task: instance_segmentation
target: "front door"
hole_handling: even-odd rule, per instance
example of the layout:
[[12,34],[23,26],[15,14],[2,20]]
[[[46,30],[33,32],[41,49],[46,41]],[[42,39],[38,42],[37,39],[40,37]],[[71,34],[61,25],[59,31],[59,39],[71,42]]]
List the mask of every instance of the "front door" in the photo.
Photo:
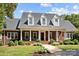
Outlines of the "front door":
[[41,41],[44,41],[44,32],[41,32]]

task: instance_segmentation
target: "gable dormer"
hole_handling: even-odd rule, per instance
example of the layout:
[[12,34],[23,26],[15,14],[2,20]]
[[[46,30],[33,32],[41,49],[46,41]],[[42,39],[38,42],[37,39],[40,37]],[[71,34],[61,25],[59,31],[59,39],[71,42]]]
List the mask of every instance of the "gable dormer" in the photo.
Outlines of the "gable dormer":
[[28,14],[28,25],[34,25],[34,17],[30,14]]
[[47,26],[47,19],[44,14],[42,16],[41,14],[41,19],[40,19],[42,27],[43,26]]
[[55,15],[52,20],[52,21],[54,25],[55,26],[59,26],[59,17],[56,15]]

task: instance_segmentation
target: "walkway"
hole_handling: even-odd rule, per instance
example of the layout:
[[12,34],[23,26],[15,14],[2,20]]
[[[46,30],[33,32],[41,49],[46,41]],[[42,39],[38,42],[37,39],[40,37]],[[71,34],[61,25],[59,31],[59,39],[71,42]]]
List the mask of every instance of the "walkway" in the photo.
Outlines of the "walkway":
[[58,47],[47,44],[43,44],[42,46],[47,49],[50,53],[54,53],[55,52],[60,51],[62,50],[58,48]]

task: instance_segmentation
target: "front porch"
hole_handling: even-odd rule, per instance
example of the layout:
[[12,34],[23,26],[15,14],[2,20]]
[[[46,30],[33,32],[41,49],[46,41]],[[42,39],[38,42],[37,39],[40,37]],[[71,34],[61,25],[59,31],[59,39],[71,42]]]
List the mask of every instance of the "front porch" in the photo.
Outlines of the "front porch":
[[21,30],[20,33],[20,40],[29,41],[37,41],[35,40],[44,41],[51,41],[49,40],[54,39],[56,41],[63,41],[64,39],[64,32],[58,31],[45,31],[41,30],[43,31],[33,30]]

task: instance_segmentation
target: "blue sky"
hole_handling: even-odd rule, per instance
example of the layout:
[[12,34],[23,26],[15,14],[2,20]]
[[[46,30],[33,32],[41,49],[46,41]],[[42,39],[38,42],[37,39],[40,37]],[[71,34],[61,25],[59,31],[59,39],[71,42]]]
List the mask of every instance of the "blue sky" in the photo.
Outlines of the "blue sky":
[[79,14],[79,3],[19,3],[15,11],[14,12],[14,17],[16,18],[20,18],[23,12],[34,12],[47,13],[55,13],[59,15],[68,14],[73,14],[71,13],[78,14]]

